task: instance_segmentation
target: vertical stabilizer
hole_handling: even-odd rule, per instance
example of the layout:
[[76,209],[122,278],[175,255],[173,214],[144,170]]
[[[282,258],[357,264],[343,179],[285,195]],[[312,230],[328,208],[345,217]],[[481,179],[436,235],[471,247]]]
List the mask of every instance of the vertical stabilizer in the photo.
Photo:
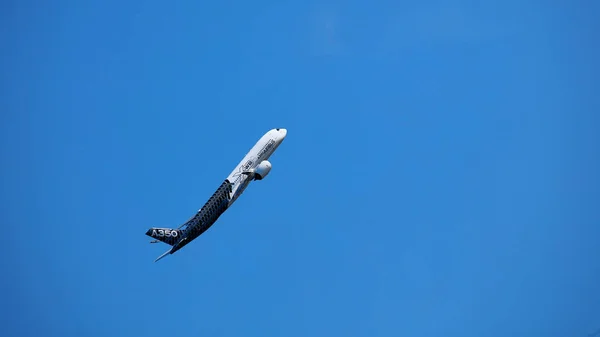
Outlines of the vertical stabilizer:
[[159,228],[151,227],[145,234],[155,239],[163,242],[172,246],[176,244],[181,238],[182,231],[178,229],[163,228]]

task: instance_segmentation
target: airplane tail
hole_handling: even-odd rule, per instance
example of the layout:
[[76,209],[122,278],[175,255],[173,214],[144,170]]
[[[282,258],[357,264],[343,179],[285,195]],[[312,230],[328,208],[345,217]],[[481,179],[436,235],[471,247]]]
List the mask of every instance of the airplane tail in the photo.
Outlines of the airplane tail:
[[172,254],[172,249],[171,249],[167,251],[160,256],[156,259],[155,260],[154,262],[157,262],[158,261],[169,254]]
[[157,240],[150,242],[153,243],[159,241],[163,242],[172,246],[176,244],[181,238],[182,231],[178,229],[165,228],[161,228],[151,227],[145,234]]

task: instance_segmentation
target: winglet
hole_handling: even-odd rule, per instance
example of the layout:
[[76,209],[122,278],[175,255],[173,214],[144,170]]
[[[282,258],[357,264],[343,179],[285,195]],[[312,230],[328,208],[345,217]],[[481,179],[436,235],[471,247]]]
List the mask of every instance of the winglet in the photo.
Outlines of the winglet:
[[155,260],[154,262],[156,262],[161,259],[167,255],[171,253],[171,250],[168,250],[168,251],[164,253]]

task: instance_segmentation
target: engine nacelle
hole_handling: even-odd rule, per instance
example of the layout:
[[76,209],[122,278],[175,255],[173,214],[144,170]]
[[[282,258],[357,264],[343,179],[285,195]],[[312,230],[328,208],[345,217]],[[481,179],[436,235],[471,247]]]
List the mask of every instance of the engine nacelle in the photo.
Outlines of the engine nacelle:
[[270,171],[272,167],[272,165],[269,161],[265,160],[264,160],[256,166],[255,171],[254,169],[255,175],[255,180],[261,180],[265,178],[268,174]]

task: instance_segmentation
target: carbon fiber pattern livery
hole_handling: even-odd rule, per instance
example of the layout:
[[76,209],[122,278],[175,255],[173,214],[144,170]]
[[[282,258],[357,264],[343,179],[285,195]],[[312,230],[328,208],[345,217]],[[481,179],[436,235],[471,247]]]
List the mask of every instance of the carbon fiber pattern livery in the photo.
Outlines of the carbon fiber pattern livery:
[[221,215],[227,209],[231,198],[233,185],[226,179],[205,204],[194,216],[178,229],[183,231],[188,241],[190,241],[197,237],[207,230]]
[[228,207],[231,199],[233,185],[227,178],[198,212],[189,220],[177,229],[159,228],[152,228],[147,231],[146,235],[173,246],[171,253],[177,251],[210,228]]

